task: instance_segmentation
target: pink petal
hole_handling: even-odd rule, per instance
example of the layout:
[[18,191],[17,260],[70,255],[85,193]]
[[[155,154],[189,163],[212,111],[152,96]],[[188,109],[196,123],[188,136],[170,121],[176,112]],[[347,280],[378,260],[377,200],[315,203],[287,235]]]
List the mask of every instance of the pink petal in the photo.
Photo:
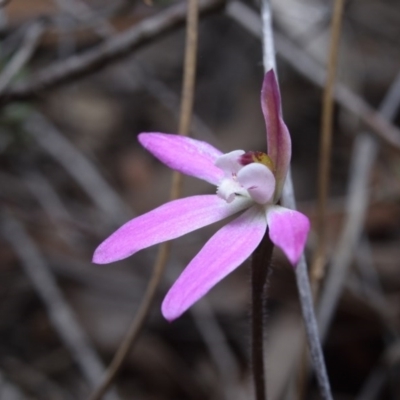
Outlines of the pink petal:
[[193,176],[211,183],[217,185],[224,175],[223,171],[215,166],[215,161],[222,153],[208,143],[185,137],[173,134],[155,133],[141,133],[138,137],[139,142],[151,153],[170,168],[178,171],[187,175]]
[[280,196],[289,166],[291,155],[291,138],[287,127],[282,118],[281,101],[279,87],[273,70],[271,70],[265,75],[261,95],[261,105],[265,120],[267,132],[267,138],[268,154],[274,164],[275,170],[275,175],[277,186],[275,196],[275,201],[279,200]]
[[252,163],[245,166],[238,172],[237,177],[239,183],[247,190],[254,201],[260,204],[265,204],[271,200],[275,190],[275,178],[273,174],[269,168],[264,165],[260,163]]
[[93,262],[97,264],[104,264],[120,260],[130,256],[140,250],[158,243],[173,239],[210,224],[223,219],[240,211],[248,207],[251,203],[247,199],[239,198],[229,204],[215,195],[203,195],[185,198],[170,202],[163,205],[126,223],[98,246],[93,257]]
[[309,219],[304,215],[297,211],[278,206],[272,206],[267,209],[267,221],[269,229],[269,235],[272,242],[277,246],[281,248],[286,255],[293,266],[296,266],[304,249],[310,227]]
[[171,321],[177,318],[198,300],[223,278],[235,269],[249,257],[261,241],[266,230],[266,219],[264,214],[258,206],[254,206],[245,212],[239,217],[222,228],[210,239],[182,273],[167,294],[162,305],[162,313],[167,320]]

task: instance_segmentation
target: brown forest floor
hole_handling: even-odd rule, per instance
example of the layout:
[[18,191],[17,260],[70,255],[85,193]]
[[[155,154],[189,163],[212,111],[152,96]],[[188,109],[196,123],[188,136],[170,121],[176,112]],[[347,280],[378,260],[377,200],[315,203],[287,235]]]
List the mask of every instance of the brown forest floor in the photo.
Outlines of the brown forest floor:
[[[55,62],[67,64],[76,54],[85,54],[112,36],[116,36],[170,7],[169,2],[156,1],[152,6],[136,1],[72,0],[13,0],[0,10],[0,198],[1,220],[0,249],[0,399],[87,399],[102,366],[108,365],[137,309],[149,279],[156,252],[155,246],[119,263],[103,266],[90,264],[94,248],[122,223],[167,201],[172,172],[149,155],[138,143],[136,137],[142,131],[177,132],[185,32],[182,25],[158,36],[102,68],[95,66],[82,77],[71,77],[49,88],[37,87],[22,100],[12,90],[37,79],[39,73]],[[358,166],[354,154],[364,131],[377,140],[377,156],[367,177],[367,190],[358,194],[368,204],[337,306],[323,346],[335,400],[400,399],[400,150],[389,144],[360,117],[339,101],[335,107],[331,181],[326,224],[328,231],[328,269],[346,241],[341,240],[349,215],[349,194],[356,184],[348,179]],[[249,363],[249,271],[246,263],[211,291],[201,303],[171,325],[162,318],[159,305],[171,282],[217,228],[218,223],[174,241],[171,258],[145,328],[114,384],[114,399],[160,400],[251,399],[252,391]],[[193,135],[223,150],[265,150],[265,129],[258,97],[263,75],[261,40],[221,9],[200,19]],[[277,0],[273,1],[274,25],[277,35],[277,56],[285,119],[293,137],[292,169],[298,208],[309,216],[315,227],[322,88],[309,81],[325,65],[332,3],[319,0]],[[396,79],[400,64],[400,3],[395,0],[347,0],[340,48],[338,81],[376,110]],[[302,322],[294,276],[285,258],[276,250],[269,286],[266,333],[266,356],[269,399],[297,399],[298,356],[303,344]],[[183,196],[212,193],[216,188],[192,178],[184,178]],[[6,71],[17,51],[31,47],[31,53],[7,81]],[[318,390],[311,375],[304,390],[304,399],[318,399]],[[81,333],[90,353],[70,351],[80,339],[73,335]],[[316,231],[311,231],[306,252],[310,261],[316,242]],[[285,48],[286,41],[302,54],[300,58]],[[257,4],[245,1],[247,8],[257,16]],[[307,73],[298,72],[306,60],[312,60]],[[400,122],[398,111],[392,121],[395,128]],[[62,304],[51,304],[61,294]]]

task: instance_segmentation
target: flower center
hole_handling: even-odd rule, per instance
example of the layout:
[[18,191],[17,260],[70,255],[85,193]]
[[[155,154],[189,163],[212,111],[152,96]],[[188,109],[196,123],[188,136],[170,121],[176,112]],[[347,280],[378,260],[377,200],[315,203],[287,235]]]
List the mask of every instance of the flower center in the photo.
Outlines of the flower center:
[[264,165],[269,168],[273,173],[274,171],[274,167],[273,163],[271,159],[266,153],[259,151],[249,151],[241,155],[239,159],[239,163],[244,166],[249,164],[252,163],[260,163]]
[[217,158],[215,165],[223,170],[225,176],[220,182],[217,189],[217,195],[229,203],[233,201],[236,196],[243,196],[252,198],[256,203],[265,204],[269,202],[273,195],[275,189],[274,166],[272,161],[267,154],[259,151],[244,152],[243,150],[236,150],[229,153],[224,154]]

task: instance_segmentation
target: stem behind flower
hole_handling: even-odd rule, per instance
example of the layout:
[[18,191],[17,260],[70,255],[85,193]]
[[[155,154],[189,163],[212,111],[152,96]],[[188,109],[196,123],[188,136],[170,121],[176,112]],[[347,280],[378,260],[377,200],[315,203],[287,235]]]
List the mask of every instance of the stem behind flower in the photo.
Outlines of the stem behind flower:
[[256,400],[266,400],[266,382],[264,374],[263,334],[264,322],[264,310],[266,299],[267,278],[270,268],[271,259],[273,248],[273,243],[269,239],[268,228],[263,238],[253,255],[251,269],[252,303],[251,328],[251,346],[253,374],[255,389],[255,396]]

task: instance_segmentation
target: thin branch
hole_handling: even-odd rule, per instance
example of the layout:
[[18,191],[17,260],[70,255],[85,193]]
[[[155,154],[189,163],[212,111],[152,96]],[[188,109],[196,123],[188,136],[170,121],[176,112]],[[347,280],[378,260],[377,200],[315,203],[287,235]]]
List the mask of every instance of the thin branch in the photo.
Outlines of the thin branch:
[[[25,271],[45,305],[47,309],[49,317],[54,327],[65,344],[72,354],[83,374],[92,387],[97,385],[103,373],[104,369],[99,358],[79,324],[73,312],[65,300],[50,270],[35,244],[21,223],[13,217],[7,212],[2,212],[0,230],[5,240],[7,240],[20,260]],[[111,393],[109,397],[110,400],[118,400],[117,394]]]
[[[390,376],[391,369],[397,369],[400,364],[400,340],[397,335],[397,340],[387,346],[385,350],[381,356],[377,366],[374,367],[368,376],[355,399],[356,400],[373,400],[381,398],[380,394],[386,382]],[[394,370],[392,374],[398,374]]]
[[89,398],[91,400],[99,400],[105,395],[127,357],[139,334],[149,312],[161,278],[165,263],[168,257],[170,248],[170,242],[168,242],[163,245],[161,245],[154,266],[152,276],[147,286],[146,291],[142,299],[138,309],[130,326],[121,344],[118,348],[101,381]]
[[52,124],[41,113],[35,112],[25,121],[24,126],[25,130],[32,135],[39,145],[54,158],[57,162],[61,164],[65,169],[79,184],[96,206],[107,215],[111,215],[114,222],[122,222],[132,215],[128,207],[114,190],[104,179],[90,160],[82,153]]
[[[184,62],[184,71],[183,84],[181,96],[181,111],[178,131],[180,135],[188,136],[190,130],[190,126],[194,102],[195,80],[197,60],[198,27],[199,9],[199,0],[189,0],[188,4],[187,21],[187,27]],[[177,192],[175,197],[178,197]],[[182,176],[180,173],[178,176]]]
[[[129,60],[130,68],[125,65],[121,65],[124,75],[123,77],[119,76],[119,79],[123,79],[125,85],[129,88],[131,87],[136,89],[138,83],[142,84],[145,89],[179,120],[180,116],[179,103],[180,105],[180,98],[162,82],[155,77],[136,60],[132,58]],[[98,23],[92,28],[97,35],[103,39],[107,39],[114,35],[115,36],[117,32],[109,21],[104,18],[95,15],[92,9],[85,3],[80,0],[55,0],[64,11],[70,14],[79,21],[88,23],[93,20],[98,19]],[[191,127],[194,135],[199,134],[202,139],[219,147],[215,136],[209,127],[193,112]]]
[[[118,349],[110,365],[102,382],[92,395],[89,400],[99,400],[106,392],[121,367],[134,343],[138,337],[144,324],[151,307],[165,267],[170,252],[171,242],[166,242],[161,244],[153,270],[153,273],[137,313],[129,328],[127,333],[121,345]],[[187,15],[186,45],[185,52],[183,86],[182,91],[181,116],[179,126],[179,134],[186,136],[189,134],[194,98],[194,92],[197,52],[198,23],[199,5],[198,0],[190,0],[188,4]],[[180,173],[174,171],[170,195],[170,199],[173,200],[180,197],[182,178]]]
[[79,22],[79,26],[86,29],[92,29],[98,36],[103,37],[111,36],[114,32],[114,28],[108,20],[117,14],[121,15],[125,12],[130,12],[133,4],[130,4],[124,0],[121,0],[110,2],[103,7],[101,11],[95,12],[88,3],[83,0],[53,0],[61,11],[62,13],[66,14]]
[[141,296],[140,292],[146,283],[145,279],[136,275],[131,274],[124,270],[99,269],[95,266],[87,261],[82,261],[72,257],[68,257],[57,252],[51,252],[47,257],[48,262],[53,271],[56,275],[76,282],[90,290],[99,292],[103,295],[130,304],[140,301]]
[[[375,135],[386,144],[394,148],[395,150],[400,151],[400,130],[386,119],[383,115],[375,110],[360,97],[344,85],[340,83],[336,83],[334,95],[335,99],[339,105],[346,109],[359,118],[371,131]],[[295,70],[300,74],[316,85],[322,88],[326,81],[326,72],[324,67],[317,62],[302,49],[279,33],[275,32],[274,37],[275,46],[279,55],[283,59]],[[260,19],[257,13],[241,2],[233,1],[227,5],[226,11],[229,16],[255,36],[262,38],[262,27]]]
[[[26,364],[18,359],[10,356],[7,356],[2,358],[2,364],[7,373],[13,381],[17,383],[29,393],[34,393],[36,398],[46,398],[54,400],[73,400],[73,396],[56,383],[48,378],[47,376],[38,369]],[[9,397],[0,393],[1,399],[11,400],[15,398]]]
[[69,229],[66,230],[66,224],[70,227],[74,220],[73,218],[64,205],[58,193],[47,179],[37,170],[30,170],[30,171],[22,173],[22,180],[48,216],[49,216],[53,223],[56,230],[61,238],[72,248],[76,242],[76,232]]
[[317,237],[317,242],[313,260],[310,271],[311,284],[315,300],[317,297],[321,281],[325,273],[326,255],[326,215],[327,201],[330,182],[331,149],[332,145],[333,119],[333,112],[334,106],[333,97],[333,93],[336,76],[339,47],[344,5],[344,0],[335,0],[331,25],[331,37],[328,60],[327,76],[323,98],[323,105],[321,126],[320,147],[318,175],[318,196],[317,219],[316,229]]
[[[369,180],[379,147],[378,143],[367,133],[362,133],[355,142],[352,160],[353,162],[350,172],[346,218],[345,223],[332,258],[332,265],[324,286],[324,290],[320,300],[318,311],[318,319],[322,338],[325,337],[330,325],[346,279],[347,273],[360,240],[364,223],[369,200],[368,189]],[[386,118],[391,119],[395,117],[397,110],[400,105],[400,73],[398,73],[395,81],[390,88],[381,105],[380,111]]]
[[[354,200],[348,199],[355,206],[349,212],[342,235],[347,237],[339,240],[338,251],[333,252],[334,256],[331,274],[327,278],[326,287],[333,286],[321,297],[321,305],[318,310],[318,318],[321,328],[321,336],[324,337],[326,333],[342,289],[348,267],[355,250],[350,237],[345,231],[357,231],[358,213],[362,212],[363,201],[367,196],[366,192],[358,194]],[[400,89],[400,73],[385,99],[384,105],[381,109],[381,114],[377,113],[358,96],[340,83],[336,84],[335,98],[339,105],[355,114],[371,129],[375,135],[385,143],[400,150],[400,135],[393,125],[388,129],[386,129],[389,125],[384,117],[389,119],[395,114],[399,103]],[[282,35],[275,33],[274,39],[279,55],[301,74],[315,84],[322,87],[325,80],[325,72],[323,68],[302,50]],[[261,37],[261,25],[259,17],[254,11],[240,2],[234,1],[227,6],[227,13],[235,20],[255,36]],[[365,144],[357,144],[360,154],[357,158],[364,163],[373,162],[375,152],[362,150],[369,146]],[[292,208],[296,204],[290,201],[292,189],[290,181],[288,176],[285,187],[288,191],[283,197],[283,203]],[[305,262],[302,258],[297,269],[301,271],[305,282],[308,283]],[[379,145],[370,135],[365,134],[356,142],[368,141]],[[355,169],[351,169],[355,175],[351,177],[351,181],[358,182],[363,179]],[[296,279],[301,278],[297,272]],[[347,243],[344,247],[341,243]],[[386,125],[385,129],[380,128]]]
[[[236,388],[234,384],[235,380],[239,378],[240,370],[237,360],[230,347],[223,329],[215,314],[213,307],[206,296],[192,306],[188,311],[193,316],[193,320],[208,349],[211,358],[217,370],[222,383],[222,392],[220,398],[229,400],[237,397]],[[169,286],[176,280],[176,276],[182,271],[183,266],[178,262],[171,262],[166,273],[165,283]]]
[[388,373],[387,367],[380,364],[372,370],[355,399],[356,400],[373,400],[378,399],[383,386],[387,378],[386,377]]
[[[103,38],[107,38],[111,36],[115,33],[115,29],[113,27],[104,16],[99,16],[95,14],[89,5],[81,0],[52,0],[55,1],[60,9],[67,14],[68,14],[80,22],[85,23],[86,26],[91,26],[94,31],[98,36]],[[93,26],[93,22],[98,19],[97,23]]]
[[[334,97],[338,104],[359,118],[361,122],[375,134],[381,140],[398,151],[400,150],[400,130],[394,125],[381,113],[374,109],[359,96],[342,83],[337,82],[335,86]],[[280,34],[275,34],[276,42],[279,55],[293,67],[299,73],[318,86],[323,87],[326,81],[326,69],[317,62],[302,49]]]
[[380,280],[380,277],[375,265],[373,258],[372,250],[370,240],[366,236],[365,231],[360,238],[360,243],[358,244],[355,256],[355,265],[356,269],[360,276],[364,288],[371,288],[381,296],[384,297],[384,290]]
[[344,287],[349,293],[352,296],[353,300],[368,308],[372,313],[376,314],[388,334],[392,337],[400,338],[400,325],[397,319],[398,312],[391,304],[384,295],[371,288],[365,287],[360,281],[360,279],[354,276],[349,276],[346,280]]
[[391,373],[391,369],[398,367],[400,359],[400,340],[397,314],[390,303],[386,299],[380,291],[374,290],[369,288],[363,287],[354,279],[347,279],[345,285],[346,289],[350,290],[351,294],[364,305],[368,306],[372,311],[376,313],[378,317],[386,328],[389,337],[394,337],[394,340],[389,342],[382,354],[377,364],[372,370],[361,388],[359,393],[356,397],[356,400],[372,400],[380,398],[379,395]]
[[13,78],[17,75],[30,59],[34,53],[41,37],[44,32],[45,28],[43,21],[36,21],[27,29],[25,36],[19,49],[15,53],[3,70],[0,79],[0,96],[4,92],[11,82]]
[[222,327],[216,316],[211,304],[207,298],[203,298],[190,309],[194,322],[208,349],[209,354],[217,370],[222,383],[221,384],[223,393],[221,399],[230,400],[236,398],[236,390],[235,383],[240,375],[240,368]]
[[[303,316],[312,360],[322,397],[326,400],[332,400],[332,395],[326,369],[315,315],[313,305],[313,300],[308,277],[306,260],[303,254],[295,270],[296,279]],[[267,70],[276,65],[274,57],[273,47],[272,17],[269,0],[262,0],[262,10],[264,54],[264,69]],[[291,209],[295,209],[296,207],[293,185],[290,170],[286,179],[282,197],[282,204]],[[265,47],[270,45],[270,49]],[[270,55],[267,59],[266,55]]]
[[19,387],[18,387],[13,383],[9,382],[4,376],[3,372],[1,370],[0,372],[0,398],[6,399],[19,400],[26,400],[27,398],[22,392]]
[[270,270],[271,259],[274,246],[269,237],[268,228],[263,239],[253,254],[251,268],[252,303],[251,324],[251,341],[252,363],[252,370],[255,389],[255,400],[263,400],[267,398],[267,388],[264,367],[264,314],[266,299],[267,281],[267,277]]
[[10,3],[12,1],[10,0],[0,0],[0,8],[3,7],[4,7]]
[[[323,102],[321,124],[318,177],[318,196],[316,229],[317,240],[316,247],[310,269],[310,273],[311,287],[315,303],[318,297],[321,282],[325,274],[326,264],[326,245],[327,239],[326,212],[328,195],[330,183],[331,152],[332,144],[334,100],[333,95],[336,76],[342,23],[344,7],[344,0],[335,0],[333,10],[331,22],[331,37],[328,56],[328,61],[326,81],[323,96]],[[300,367],[298,371],[298,387],[299,399],[303,398],[309,371],[308,364],[308,356],[306,347],[304,347],[304,351],[300,361]]]
[[48,215],[56,222],[60,221],[72,221],[73,218],[63,203],[58,193],[48,180],[37,170],[30,170],[22,174],[22,179],[28,188]]
[[[0,97],[0,102],[25,99],[33,96],[44,90],[99,70],[109,64],[125,56],[130,55],[133,50],[159,37],[163,36],[172,29],[184,24],[187,8],[186,2],[169,7],[160,13],[144,20],[123,33],[114,36],[95,47],[81,54],[75,55],[67,59],[52,64],[35,73],[26,81],[13,86]],[[204,14],[212,12],[223,6],[225,0],[199,0],[199,13]]]
[[[132,68],[129,72],[129,78],[135,77],[153,97],[157,99],[178,121],[179,117],[179,96],[160,80],[153,76],[149,71],[144,68],[135,60],[132,64]],[[192,127],[191,131],[194,137],[199,138],[212,144],[217,148],[221,148],[221,146],[218,139],[209,126],[197,115],[193,112],[191,127]]]

